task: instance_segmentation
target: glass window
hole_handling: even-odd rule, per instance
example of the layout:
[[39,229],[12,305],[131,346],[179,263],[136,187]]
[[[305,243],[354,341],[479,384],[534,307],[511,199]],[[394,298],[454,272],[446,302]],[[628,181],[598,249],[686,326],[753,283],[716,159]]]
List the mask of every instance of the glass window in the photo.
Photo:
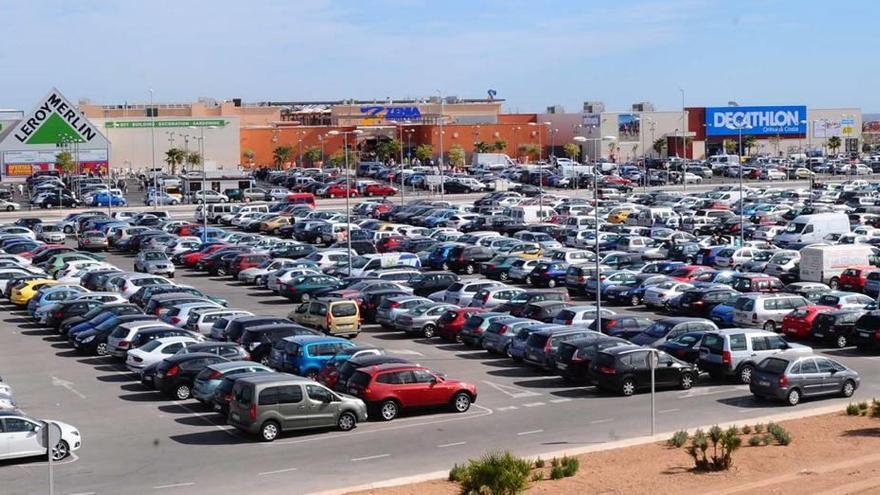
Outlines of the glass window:
[[326,389],[318,385],[307,385],[307,392],[310,399],[315,401],[326,402],[332,401],[333,395]]
[[303,397],[302,391],[300,385],[289,385],[275,388],[277,392],[277,404],[293,404],[301,402]]
[[174,354],[184,347],[182,343],[176,343],[168,346],[164,348],[161,352],[164,354]]
[[400,373],[395,373],[385,373],[378,376],[375,381],[378,383],[389,384],[400,384],[401,382],[400,377]]
[[729,337],[731,351],[742,351],[747,350],[745,334],[734,334]]
[[434,376],[430,373],[424,370],[413,370],[413,376],[416,383],[429,383],[434,380]]
[[261,405],[274,405],[278,403],[278,392],[280,387],[271,387],[261,391],[259,395],[258,404]]
[[7,418],[4,420],[5,424],[5,432],[27,432],[34,431],[38,425],[35,423],[24,419],[18,418]]
[[815,361],[818,367],[818,371],[821,373],[829,373],[833,371],[836,371],[834,366],[831,361],[823,358],[816,358]]
[[814,359],[809,359],[801,362],[801,374],[818,373],[819,371]]

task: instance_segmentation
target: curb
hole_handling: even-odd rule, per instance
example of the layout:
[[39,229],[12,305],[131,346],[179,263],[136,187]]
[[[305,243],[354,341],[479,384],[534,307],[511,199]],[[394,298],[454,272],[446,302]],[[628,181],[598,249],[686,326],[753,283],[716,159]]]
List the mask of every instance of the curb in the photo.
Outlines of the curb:
[[[547,458],[579,455],[618,449],[668,440],[675,431],[657,433],[652,436],[643,436],[582,447],[540,453],[524,457],[536,457]],[[821,407],[740,420],[688,428],[686,431],[691,434],[698,429],[706,430],[716,425],[722,428],[749,423],[762,423],[777,422],[818,416],[843,411],[842,406],[838,405]],[[445,480],[448,475],[448,470],[395,478],[336,489],[311,493],[314,495],[343,495],[351,492],[393,487],[433,480]]]

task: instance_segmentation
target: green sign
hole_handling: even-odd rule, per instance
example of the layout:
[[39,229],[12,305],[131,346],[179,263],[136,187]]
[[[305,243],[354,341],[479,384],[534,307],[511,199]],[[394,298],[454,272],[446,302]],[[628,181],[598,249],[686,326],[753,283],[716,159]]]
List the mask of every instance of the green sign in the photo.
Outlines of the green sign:
[[162,128],[193,127],[222,127],[226,125],[227,121],[220,119],[213,119],[209,120],[164,120],[114,121],[106,121],[103,125],[107,128],[121,129],[130,128],[151,128],[149,127]]

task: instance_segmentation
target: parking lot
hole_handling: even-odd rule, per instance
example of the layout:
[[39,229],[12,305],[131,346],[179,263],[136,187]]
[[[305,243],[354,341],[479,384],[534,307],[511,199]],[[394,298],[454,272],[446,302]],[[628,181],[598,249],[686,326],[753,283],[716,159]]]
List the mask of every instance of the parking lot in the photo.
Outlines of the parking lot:
[[[558,377],[461,344],[415,338],[368,324],[356,340],[358,344],[371,344],[479,387],[479,398],[469,412],[460,415],[437,411],[413,413],[389,423],[370,421],[349,432],[326,431],[286,434],[271,444],[262,444],[226,425],[224,418],[193,401],[175,401],[144,388],[119,362],[107,357],[85,357],[72,350],[65,339],[32,323],[26,315],[6,302],[0,308],[0,361],[4,380],[14,385],[19,406],[37,417],[58,419],[77,426],[83,434],[84,448],[55,468],[56,493],[206,493],[210,490],[249,490],[264,493],[313,492],[442,469],[495,448],[508,448],[520,454],[531,454],[649,434],[650,430],[650,396],[644,392],[628,398],[600,392],[592,387],[569,386]],[[711,381],[704,375],[694,389],[657,391],[656,431],[666,431],[718,422],[744,420],[778,412],[779,404],[754,401],[746,385]],[[229,306],[264,315],[286,316],[294,304],[261,288],[180,268],[174,282],[192,286],[229,301]],[[0,462],[5,493],[24,494],[46,491],[46,463],[27,460]],[[820,349],[816,350],[858,370],[864,378],[856,397],[867,399],[880,394],[880,385],[872,379],[880,370],[878,358],[851,349]],[[123,269],[131,269],[134,257],[110,252],[107,261]],[[643,308],[614,308],[617,313],[661,316]],[[846,399],[804,401],[799,408],[821,407]],[[174,217],[191,218],[191,211],[174,210]]]

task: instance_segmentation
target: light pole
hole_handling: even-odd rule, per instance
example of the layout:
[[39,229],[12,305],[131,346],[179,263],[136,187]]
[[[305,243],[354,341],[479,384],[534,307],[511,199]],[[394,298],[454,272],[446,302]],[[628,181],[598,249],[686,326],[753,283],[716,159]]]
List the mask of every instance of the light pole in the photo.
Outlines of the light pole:
[[344,131],[332,130],[327,133],[331,135],[343,135],[344,143],[343,149],[344,157],[346,180],[346,236],[348,252],[347,254],[348,268],[348,277],[352,274],[351,238],[350,197],[351,190],[350,177],[350,170],[348,158],[348,150],[347,139],[348,135],[353,135],[355,140],[355,148],[356,146],[356,136],[363,133],[359,128],[351,131]]
[[[744,246],[744,198],[743,175],[743,167],[741,157],[738,164],[739,170],[739,189],[740,197],[739,201],[740,231],[740,247]],[[746,121],[741,121],[735,124],[735,126],[738,131],[739,140],[740,156],[742,155],[742,148],[743,144],[742,130],[752,128]]]
[[443,149],[443,132],[444,110],[444,102],[442,94],[440,90],[436,90],[439,98],[440,107],[439,120],[439,159],[440,181],[440,193],[441,201],[443,200],[445,189],[444,172]]
[[529,126],[536,127],[539,141],[539,158],[538,162],[539,180],[540,193],[538,197],[539,201],[539,217],[543,222],[543,165],[541,164],[542,160],[542,143],[541,130],[542,126],[550,126],[551,122],[542,122],[540,125],[534,122],[529,122]]
[[158,173],[156,167],[155,131],[155,124],[156,110],[153,105],[153,89],[149,89],[150,101],[150,111],[151,123],[150,128],[151,146],[153,182],[154,210],[158,210]]
[[[207,241],[207,234],[208,230],[207,221],[207,207],[206,184],[206,163],[204,149],[205,151],[204,141],[205,139],[204,134],[205,126],[199,127],[200,132],[200,136],[193,138],[198,140],[198,148],[199,158],[202,165],[202,178],[201,182],[202,202],[203,230],[203,243]],[[209,126],[208,129],[214,129],[214,126]],[[190,126],[189,129],[195,129],[195,127]]]
[[318,139],[320,143],[321,151],[321,160],[323,166],[325,150],[324,147],[324,135],[319,133],[318,138]]

